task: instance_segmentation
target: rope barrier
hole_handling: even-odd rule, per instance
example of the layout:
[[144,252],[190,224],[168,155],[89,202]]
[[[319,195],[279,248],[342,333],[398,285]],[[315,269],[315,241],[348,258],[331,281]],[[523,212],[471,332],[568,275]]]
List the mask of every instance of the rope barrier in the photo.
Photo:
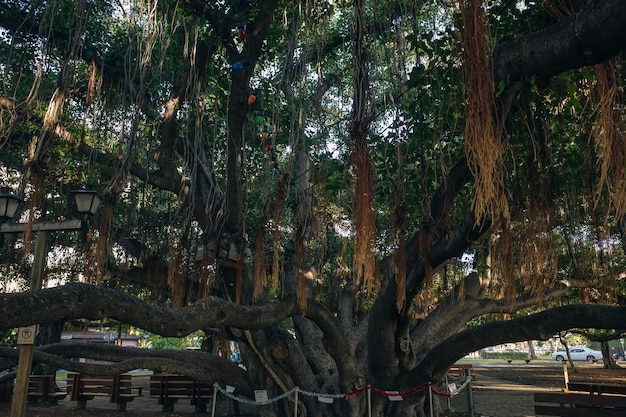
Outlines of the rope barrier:
[[467,375],[459,387],[451,388],[449,384],[447,388],[449,392],[441,392],[434,389],[432,383],[427,383],[421,386],[400,392],[383,390],[370,386],[362,388],[343,394],[329,394],[312,392],[303,390],[296,386],[280,395],[273,398],[267,398],[267,392],[263,390],[254,391],[259,393],[258,399],[253,400],[233,394],[234,388],[227,386],[225,390],[217,383],[214,384],[214,397],[211,417],[215,417],[215,405],[218,390],[228,398],[241,403],[252,405],[267,405],[281,400],[295,393],[294,408],[294,415],[297,415],[298,401],[298,393],[312,397],[317,397],[320,402],[332,402],[336,399],[343,399],[347,400],[351,398],[366,392],[367,396],[368,410],[368,415],[371,416],[371,394],[374,393],[381,396],[389,398],[390,401],[400,401],[405,397],[428,389],[431,413],[432,417],[432,394],[449,399],[457,395],[467,387],[471,381],[471,376]]
[[215,383],[214,385],[218,391],[227,397],[234,400],[245,404],[256,405],[267,405],[278,401],[292,394],[298,390],[298,387],[295,387],[288,391],[276,397],[269,399],[260,401],[252,400],[248,399],[248,398],[235,395],[220,387],[218,383]]
[[369,390],[371,392],[384,397],[404,397],[412,395],[431,387],[432,393],[438,396],[449,398],[459,394],[470,382],[471,378],[465,378],[464,382],[452,392],[442,392],[432,389],[432,384],[428,383],[421,386],[400,392],[383,390],[370,386],[362,388],[343,394],[333,394],[312,392],[301,389],[297,386],[288,391],[273,398],[261,401],[253,400],[233,394],[220,386],[218,383],[213,384],[217,390],[227,397],[234,400],[245,404],[264,405],[270,404],[278,401],[292,394],[297,393],[313,397],[333,399],[349,399]]

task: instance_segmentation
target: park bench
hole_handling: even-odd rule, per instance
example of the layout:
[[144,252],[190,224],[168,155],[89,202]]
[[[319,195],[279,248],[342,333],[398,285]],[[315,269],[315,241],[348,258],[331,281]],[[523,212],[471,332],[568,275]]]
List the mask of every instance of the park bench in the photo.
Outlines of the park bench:
[[582,417],[624,417],[626,414],[626,396],[614,395],[592,395],[588,393],[560,392],[534,392],[535,410],[535,415],[541,416]]
[[206,404],[213,399],[213,388],[209,385],[187,376],[172,374],[155,374],[150,377],[150,397],[154,397],[158,398],[158,404],[162,404],[162,412],[173,412],[174,404],[180,399],[189,399],[192,405],[194,405],[196,413],[206,413]]
[[576,382],[572,383],[567,383],[567,387],[564,392],[584,392],[590,394],[602,395],[603,394],[611,394],[622,395],[626,396],[626,386],[614,385],[601,384],[590,382]]
[[77,409],[86,409],[86,402],[96,397],[109,397],[111,403],[116,403],[116,407],[118,411],[126,411],[126,404],[142,394],[142,387],[132,387],[132,376],[128,374],[124,374],[111,376],[93,376],[76,373],[68,374],[67,388],[71,401],[77,401]]
[[447,374],[454,377],[458,378],[462,377],[466,375],[466,371],[469,370],[469,374],[471,378],[472,381],[475,381],[475,375],[473,369],[472,364],[456,364],[452,366],[448,370]]
[[56,383],[55,375],[31,375],[29,379],[28,392],[28,401],[40,401],[47,404],[48,406],[52,406],[58,404],[58,401],[63,399],[66,397],[67,393],[59,388]]

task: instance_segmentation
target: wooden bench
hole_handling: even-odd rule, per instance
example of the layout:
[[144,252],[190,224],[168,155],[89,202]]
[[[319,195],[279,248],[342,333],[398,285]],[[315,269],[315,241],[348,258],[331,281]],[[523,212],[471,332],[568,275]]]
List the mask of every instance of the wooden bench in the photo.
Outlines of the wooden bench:
[[475,381],[475,375],[473,369],[472,364],[456,364],[452,366],[448,370],[447,374],[451,375],[451,376],[459,378],[465,376],[466,374],[466,370],[469,370],[469,373],[472,381]]
[[534,392],[535,410],[535,415],[541,416],[582,417],[624,417],[626,414],[626,396],[604,395],[591,395],[587,393],[579,393],[539,392]]
[[142,387],[132,387],[132,376],[128,374],[124,374],[112,376],[93,376],[75,373],[68,374],[67,390],[70,395],[70,401],[77,401],[77,409],[86,409],[86,402],[97,396],[110,398],[110,402],[115,403],[118,411],[126,411],[126,404],[135,398],[142,395]]
[[606,394],[613,394],[622,395],[626,396],[626,386],[614,385],[599,384],[590,382],[575,382],[573,383],[568,383],[565,392],[584,392],[590,394],[595,394],[599,395]]
[[162,404],[162,412],[173,412],[174,404],[180,399],[189,399],[194,406],[197,413],[206,413],[206,405],[213,397],[213,388],[209,385],[184,375],[166,374],[155,374],[150,377],[150,397],[158,398],[158,404]]
[[28,401],[40,401],[47,404],[48,406],[52,406],[58,404],[58,401],[64,399],[67,395],[67,393],[59,388],[56,383],[55,375],[30,375],[28,389]]

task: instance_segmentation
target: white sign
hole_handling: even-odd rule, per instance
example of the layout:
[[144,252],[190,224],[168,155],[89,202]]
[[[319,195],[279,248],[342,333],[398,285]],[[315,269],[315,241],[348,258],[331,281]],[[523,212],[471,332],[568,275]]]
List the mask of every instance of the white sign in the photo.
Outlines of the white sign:
[[397,391],[388,391],[386,392],[391,395],[388,396],[389,401],[403,401],[403,397],[399,395],[399,392]]
[[457,392],[457,387],[455,383],[450,383],[448,386],[449,393],[452,395],[455,395]]
[[33,325],[26,327],[20,327],[18,331],[18,338],[17,343],[20,345],[33,345],[34,343],[36,333],[37,329],[37,325]]
[[235,387],[230,385],[226,385],[226,392],[229,393],[233,393],[235,391]]
[[318,401],[322,403],[328,404],[332,404],[334,401],[334,399],[329,397],[318,396]]
[[266,390],[255,390],[254,393],[256,402],[264,402],[268,401],[268,395]]

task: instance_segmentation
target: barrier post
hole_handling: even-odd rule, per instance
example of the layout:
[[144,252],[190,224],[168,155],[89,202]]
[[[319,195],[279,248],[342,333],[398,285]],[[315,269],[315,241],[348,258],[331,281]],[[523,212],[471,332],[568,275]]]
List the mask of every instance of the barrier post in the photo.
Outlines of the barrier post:
[[[449,392],[449,383],[448,376],[446,373],[445,378],[445,385],[448,392]],[[450,396],[448,397],[447,398],[447,410],[451,410],[451,396]]]
[[569,382],[568,370],[566,361],[562,361],[563,367],[563,371],[565,387],[565,390],[568,390]]
[[294,417],[297,417],[298,415],[298,387],[296,387],[295,392],[295,398],[294,413]]
[[217,398],[217,383],[214,384],[213,397],[211,411],[211,417],[215,417],[216,404]]
[[429,383],[428,386],[428,394],[430,413],[430,417],[433,417],[434,415],[433,404],[433,400],[432,383]]
[[367,389],[367,401],[368,417],[370,417],[372,416],[371,397],[371,388],[368,384]]
[[467,390],[468,415],[470,416],[474,416],[474,405],[473,400],[472,385],[471,372],[469,368],[465,368],[465,375],[468,381]]

